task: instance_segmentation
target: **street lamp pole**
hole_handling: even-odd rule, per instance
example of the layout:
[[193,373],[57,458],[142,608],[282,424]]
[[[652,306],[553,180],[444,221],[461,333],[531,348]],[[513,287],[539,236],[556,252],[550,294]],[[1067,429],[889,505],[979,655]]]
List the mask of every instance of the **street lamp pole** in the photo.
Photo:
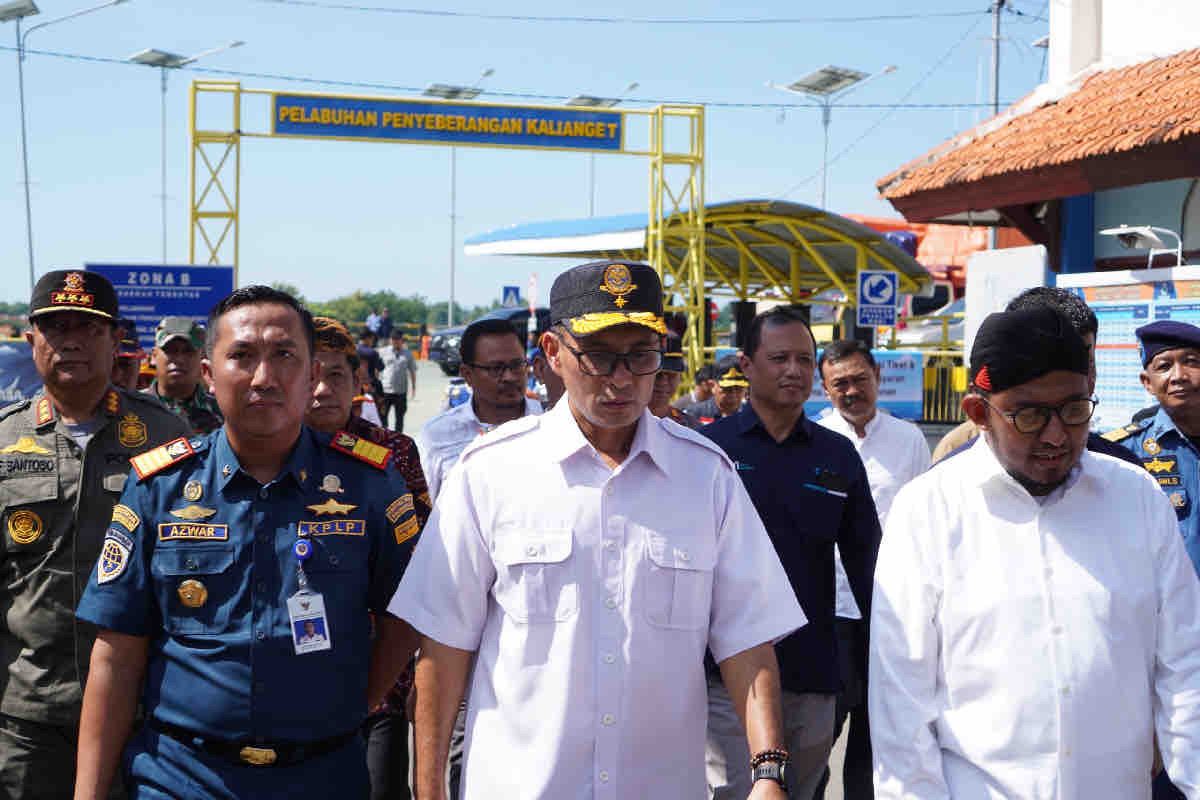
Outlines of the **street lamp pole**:
[[128,61],[160,69],[161,120],[160,129],[161,144],[160,151],[161,255],[161,263],[165,264],[167,260],[167,108],[168,70],[177,69],[190,64],[204,57],[242,46],[244,42],[238,40],[189,56],[184,56],[166,51],[151,48],[139,52],[129,57]]
[[126,2],[129,0],[111,0],[66,14],[29,27],[22,34],[21,23],[23,18],[37,14],[39,10],[33,0],[18,0],[0,5],[0,22],[14,20],[17,58],[18,93],[18,105],[20,121],[20,137],[25,213],[28,268],[31,293],[36,282],[36,276],[33,238],[27,126],[25,100],[23,63],[25,59],[27,41],[30,34],[39,29]]
[[[450,145],[450,216],[449,289],[449,296],[447,312],[447,326],[454,326],[454,317],[456,266],[456,146]],[[493,68],[485,68],[472,86],[442,84],[436,83],[426,88],[423,95],[448,100],[472,100],[482,93],[481,85],[484,80],[494,74]]]
[[832,110],[837,100],[870,81],[895,71],[895,65],[889,65],[871,75],[857,70],[839,67],[826,66],[786,86],[768,83],[769,87],[816,98],[820,104],[823,133],[823,148],[821,174],[820,208],[827,209],[827,203],[829,155],[829,134]]
[[[568,100],[565,105],[572,106],[598,108],[610,108],[616,106],[631,92],[639,88],[639,82],[633,81],[617,97],[609,98],[587,95],[578,95]],[[589,217],[595,217],[596,193],[595,166],[595,152],[589,152]]]

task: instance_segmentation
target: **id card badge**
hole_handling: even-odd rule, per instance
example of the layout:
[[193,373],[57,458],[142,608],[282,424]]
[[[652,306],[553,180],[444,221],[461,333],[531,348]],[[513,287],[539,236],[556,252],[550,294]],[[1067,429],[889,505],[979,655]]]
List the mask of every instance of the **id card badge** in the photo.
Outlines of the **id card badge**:
[[289,598],[287,603],[295,654],[300,655],[332,649],[332,639],[322,594],[302,591]]

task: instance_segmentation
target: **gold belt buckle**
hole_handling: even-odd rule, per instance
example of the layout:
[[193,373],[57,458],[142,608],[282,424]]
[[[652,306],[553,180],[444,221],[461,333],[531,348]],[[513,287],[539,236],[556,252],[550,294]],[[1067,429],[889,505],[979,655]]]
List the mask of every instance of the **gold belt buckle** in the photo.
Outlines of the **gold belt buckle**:
[[244,763],[255,766],[268,766],[274,764],[277,759],[277,755],[275,750],[268,748],[262,748],[250,746],[245,746],[239,752],[239,757]]

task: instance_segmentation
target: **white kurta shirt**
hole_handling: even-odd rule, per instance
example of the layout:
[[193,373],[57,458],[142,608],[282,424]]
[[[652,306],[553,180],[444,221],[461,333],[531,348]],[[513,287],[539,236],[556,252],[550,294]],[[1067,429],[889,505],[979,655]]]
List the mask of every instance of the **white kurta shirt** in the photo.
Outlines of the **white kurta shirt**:
[[[882,409],[877,409],[875,415],[865,426],[865,436],[860,438],[852,425],[836,409],[816,422],[827,428],[843,435],[853,443],[863,462],[881,526],[885,524],[888,511],[901,487],[928,469],[931,463],[930,449],[922,431],[913,423],[895,418]],[[835,616],[848,619],[861,619],[861,613],[854,599],[839,553],[836,553],[835,564],[836,590]]]
[[[473,409],[473,402],[470,400],[434,416],[423,426],[416,439],[422,466],[427,482],[431,499],[436,500],[448,474],[465,448],[477,438],[498,426],[480,422]],[[525,397],[524,416],[540,415],[543,409],[539,402]]]
[[902,489],[891,509],[876,569],[871,626],[869,703],[877,798],[1019,798],[1023,800],[1136,800],[1149,797],[1153,737],[1156,732],[1169,773],[1189,798],[1200,798],[1200,584],[1184,549],[1171,506],[1148,473],[1117,459],[1085,451],[1069,483],[1039,502],[1005,472],[983,439],[964,453],[937,466]]
[[759,517],[727,457],[705,437],[644,411],[627,460],[612,471],[583,437],[565,399],[544,416],[508,422],[468,449],[448,479],[389,609],[429,637],[458,649],[478,651],[469,691],[463,797],[474,799],[628,800],[635,798],[694,800],[705,793],[704,763],[707,698],[703,658],[708,647],[718,661],[788,634],[807,623]]

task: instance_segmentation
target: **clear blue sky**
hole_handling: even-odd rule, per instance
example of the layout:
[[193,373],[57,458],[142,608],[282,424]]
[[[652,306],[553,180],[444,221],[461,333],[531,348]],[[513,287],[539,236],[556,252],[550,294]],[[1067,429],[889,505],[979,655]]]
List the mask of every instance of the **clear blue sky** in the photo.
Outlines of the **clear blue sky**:
[[[747,25],[670,25],[503,21],[334,10],[246,0],[132,0],[125,4],[33,32],[28,48],[118,61],[148,46],[188,55],[240,38],[246,45],[197,62],[196,67],[421,88],[432,82],[472,83],[486,67],[494,70],[484,89],[552,95],[616,95],[635,80],[634,108],[653,100],[744,103],[806,102],[765,85],[768,80],[785,84],[827,63],[873,72],[893,63],[899,68],[845,97],[845,103],[896,103],[957,43],[961,43],[908,103],[973,103],[987,100],[991,23],[985,0],[852,0],[839,4],[769,0],[750,7],[705,0],[590,4],[519,0],[503,5],[482,0],[364,0],[364,6],[513,14],[680,18],[785,18],[977,11],[974,16],[883,22]],[[241,282],[287,280],[316,300],[378,287],[443,300],[449,288],[449,150],[435,146],[248,139],[242,149]],[[30,54],[25,67],[37,271],[96,262],[158,263],[160,251],[159,174],[160,99],[157,69]],[[462,238],[521,222],[588,215],[588,157],[582,154],[460,149],[458,153],[458,302],[486,304],[507,284],[524,285],[537,270],[544,288],[566,264],[555,260],[461,256]],[[710,109],[707,118],[708,200],[779,196],[819,171],[822,150],[818,109]],[[874,189],[877,178],[979,119],[983,110],[900,110],[831,166],[829,207],[837,212],[895,215]],[[28,299],[13,24],[0,30],[0,150],[0,300]],[[224,77],[187,69],[172,72],[168,100],[168,261],[187,260],[187,87],[194,78]],[[1003,17],[1001,98],[1012,102],[1040,82],[1043,52],[1029,45],[1048,30],[1045,0],[1014,0],[1023,17]],[[645,210],[648,168],[643,158],[597,156],[598,215]],[[830,151],[835,155],[880,120],[885,110],[843,108],[834,111]],[[404,96],[412,93],[300,84],[272,78],[241,78],[246,87]],[[89,0],[36,0],[43,13],[25,22],[35,24],[89,5]],[[791,200],[817,204],[820,181],[813,179],[786,195]],[[521,102],[484,94],[480,100]]]

